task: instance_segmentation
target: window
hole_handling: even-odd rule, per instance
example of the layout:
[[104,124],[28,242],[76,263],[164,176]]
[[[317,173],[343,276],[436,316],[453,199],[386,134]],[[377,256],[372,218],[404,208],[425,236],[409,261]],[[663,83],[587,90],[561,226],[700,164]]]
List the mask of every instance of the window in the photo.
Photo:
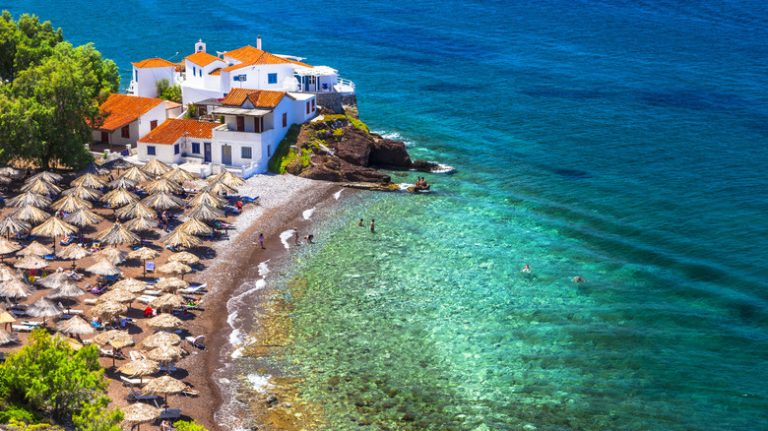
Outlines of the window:
[[241,147],[241,158],[246,159],[251,159],[252,157],[252,151],[251,147]]
[[179,154],[180,150],[180,148],[179,144],[175,144],[174,147],[174,154]]
[[268,158],[271,158],[271,145],[269,145],[268,144],[267,149]]
[[308,100],[306,103],[306,114],[309,114],[310,112],[311,103]]
[[138,81],[138,70],[134,70],[134,81]]
[[196,66],[193,66],[193,74],[191,75],[196,76],[197,74],[197,70]]
[[155,146],[147,146],[147,155],[151,155],[152,156],[156,155],[156,150]]
[[203,71],[202,67],[199,71],[199,76],[202,77],[203,75]]
[[130,131],[129,126],[123,126],[121,130],[121,137],[124,138],[130,138]]
[[313,113],[315,111],[316,107],[315,102],[317,101],[313,98],[311,101],[312,109]]
[[200,144],[195,142],[194,142],[190,145],[192,145],[192,153],[195,154],[200,154]]
[[236,75],[233,77],[233,81],[239,82],[243,82],[247,81],[247,75],[243,74],[239,75]]
[[158,126],[158,121],[156,120],[152,120],[150,123],[150,129],[153,130]]
[[282,116],[282,126],[283,128],[287,127],[287,113],[283,113]]
[[268,76],[268,84],[277,84],[277,73],[269,73]]

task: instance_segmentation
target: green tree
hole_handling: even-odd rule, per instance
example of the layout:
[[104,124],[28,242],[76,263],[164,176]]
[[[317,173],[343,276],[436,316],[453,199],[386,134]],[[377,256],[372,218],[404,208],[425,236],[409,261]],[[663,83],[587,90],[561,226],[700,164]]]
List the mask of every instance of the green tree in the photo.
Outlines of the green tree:
[[72,416],[74,425],[78,431],[121,431],[120,423],[123,419],[123,414],[119,409],[107,410],[109,400],[106,396],[102,396],[95,400],[89,403],[82,403],[80,412]]
[[[0,368],[0,380],[7,389],[7,398],[25,404],[57,421],[76,419],[80,421],[97,418],[106,422],[119,420],[120,413],[105,412],[106,401],[104,396],[107,385],[98,361],[98,350],[93,346],[87,346],[76,352],[63,341],[53,338],[45,330],[35,330],[30,334],[27,345],[17,352],[9,356]],[[108,426],[92,430],[112,430]]]
[[172,87],[167,79],[162,79],[156,83],[156,87],[157,93],[159,98],[176,102],[181,104],[182,98],[182,94],[180,85],[173,85]]
[[201,425],[198,424],[194,421],[178,421],[173,424],[176,430],[177,431],[207,431],[207,429]]

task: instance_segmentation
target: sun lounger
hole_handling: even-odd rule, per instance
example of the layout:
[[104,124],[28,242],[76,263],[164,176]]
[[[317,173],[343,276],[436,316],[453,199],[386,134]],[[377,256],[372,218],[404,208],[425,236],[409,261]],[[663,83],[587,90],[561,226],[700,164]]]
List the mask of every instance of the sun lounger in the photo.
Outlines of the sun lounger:
[[21,325],[35,327],[39,327],[43,326],[43,322],[31,321],[23,321],[22,320]]
[[154,296],[158,296],[162,295],[163,292],[160,290],[152,289],[148,289],[150,290],[144,290],[143,294],[145,295]]
[[12,325],[12,327],[13,331],[18,332],[30,332],[37,328],[35,327],[21,324],[19,325]]
[[159,419],[163,420],[168,419],[177,419],[181,417],[181,409],[174,408],[172,409],[164,409],[161,413],[159,417]]
[[84,312],[83,310],[75,309],[65,309],[64,311],[64,315],[74,316],[77,315],[79,316],[84,314]]
[[141,386],[146,384],[153,380],[152,378],[131,378],[123,376],[120,376],[120,380],[123,382],[124,386]]
[[188,388],[181,392],[181,394],[186,396],[195,397],[199,396],[200,392],[194,389]]
[[164,364],[166,365],[161,365],[159,366],[159,370],[167,373],[172,373],[178,370],[177,369],[175,366],[176,365],[168,364]]
[[148,304],[158,298],[158,296],[148,295],[142,295],[135,299],[144,304]]
[[94,287],[91,289],[90,288],[90,293],[97,295],[99,295],[105,292],[108,288],[105,284],[104,286],[100,286]]
[[203,294],[207,289],[207,284],[200,284],[202,285],[195,286],[191,286],[187,288],[179,289],[178,293],[187,294]]
[[83,303],[87,305],[96,305],[98,302],[99,301],[95,298],[90,298],[83,300]]
[[204,349],[205,347],[205,336],[203,335],[199,335],[197,336],[189,336],[185,337],[185,340],[193,346],[196,347],[200,349]]
[[24,309],[14,308],[9,311],[16,317],[23,317],[28,315],[26,310]]
[[125,359],[124,355],[122,354],[115,354],[113,349],[109,349],[99,348],[99,350],[100,356],[105,357],[113,357],[117,359]]
[[137,401],[154,401],[162,398],[159,395],[149,394],[143,394],[140,392],[135,390],[131,390],[127,396],[127,400],[132,402]]

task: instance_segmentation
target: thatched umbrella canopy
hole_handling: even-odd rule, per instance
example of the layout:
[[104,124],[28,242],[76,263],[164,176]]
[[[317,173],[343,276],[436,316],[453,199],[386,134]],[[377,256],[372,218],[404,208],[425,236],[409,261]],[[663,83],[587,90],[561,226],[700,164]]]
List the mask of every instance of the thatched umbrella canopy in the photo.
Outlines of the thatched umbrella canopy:
[[84,258],[90,255],[89,251],[80,245],[76,243],[67,246],[57,252],[57,256],[62,259],[68,260],[72,260],[72,267],[74,268],[77,260]]
[[48,213],[34,206],[30,205],[27,205],[17,210],[13,215],[14,218],[23,222],[26,222],[32,225],[37,225],[52,216]]
[[186,273],[192,272],[192,268],[184,263],[178,262],[168,262],[158,268],[158,271],[167,274],[179,274],[183,277]]
[[15,235],[28,233],[32,229],[29,223],[20,220],[12,216],[8,216],[0,220],[0,235],[3,235],[7,237],[15,236]]
[[50,183],[38,178],[38,179],[26,181],[24,185],[21,188],[22,191],[35,193],[43,195],[54,195],[58,194],[63,190],[55,184]]
[[45,256],[54,253],[52,249],[36,241],[34,241],[26,247],[17,253],[18,255],[25,256],[33,255],[36,256]]
[[86,208],[90,209],[93,205],[88,201],[80,198],[71,194],[70,195],[66,195],[55,202],[50,206],[55,210],[70,213],[77,211],[77,210]]
[[[142,247],[129,253],[128,257],[131,259],[136,259],[141,260],[143,264],[144,275],[146,278],[146,261],[154,259],[159,256],[159,252],[146,247]],[[140,218],[136,220],[141,220]]]
[[0,255],[5,255],[14,253],[20,250],[22,246],[16,242],[4,238],[0,238]]
[[219,208],[223,207],[226,203],[225,199],[220,198],[213,193],[206,191],[200,193],[190,200],[190,205],[195,206],[205,204],[212,207]]
[[33,255],[29,255],[16,262],[13,266],[20,269],[40,269],[44,268],[48,266],[48,262],[40,257]]
[[126,178],[122,177],[107,183],[108,187],[112,189],[118,189],[122,188],[126,189],[130,189],[136,186],[137,182]]
[[158,217],[155,211],[140,201],[138,201],[120,208],[115,211],[115,215],[121,220],[127,220],[137,218],[141,218],[154,219]]
[[74,211],[64,218],[66,222],[81,228],[88,226],[93,226],[97,224],[104,219],[102,216],[86,208],[85,208]]
[[32,176],[26,180],[27,182],[32,181],[40,180],[51,183],[57,183],[63,179],[62,175],[47,171],[42,171]]
[[86,267],[86,271],[96,275],[107,276],[111,276],[120,274],[120,270],[113,264],[107,260],[101,258],[101,260],[87,268]]
[[13,181],[11,178],[4,176],[0,176],[0,184],[9,184]]
[[168,262],[180,262],[188,265],[192,265],[196,264],[200,262],[200,258],[192,253],[186,251],[175,253],[169,257]]
[[192,235],[201,236],[207,236],[212,234],[213,230],[211,227],[199,220],[192,218],[183,223],[176,228],[181,231]]
[[76,336],[93,334],[95,330],[91,325],[82,318],[78,316],[75,316],[67,320],[59,322],[56,326],[57,331],[66,335],[76,335]]
[[98,189],[105,186],[106,182],[93,173],[85,173],[71,182],[70,185],[74,187],[86,187],[94,189]]
[[51,200],[47,197],[40,194],[35,193],[31,192],[24,192],[7,201],[7,206],[19,208],[29,205],[39,208],[46,208],[51,205]]
[[149,207],[159,211],[183,207],[185,205],[184,201],[171,194],[162,192],[158,192],[143,199],[142,202]]
[[159,176],[164,174],[170,171],[171,167],[164,163],[156,159],[152,159],[144,165],[141,169],[146,173],[153,176]]
[[[174,333],[170,332],[161,331],[149,336],[142,341],[142,345],[146,348],[152,349],[163,346],[171,345],[173,346],[181,344],[181,337]],[[1,319],[0,323],[3,323]]]
[[28,307],[26,311],[29,316],[36,317],[41,317],[45,319],[49,317],[57,317],[63,314],[63,310],[60,308],[53,302],[46,298],[41,298]]
[[110,345],[116,348],[121,348],[133,345],[134,341],[131,335],[127,331],[113,330],[109,330],[98,334],[93,338],[93,342],[99,345]]
[[175,182],[165,178],[161,178],[150,182],[144,185],[144,190],[151,194],[158,193],[178,193],[182,191],[182,188]]
[[73,188],[68,189],[62,192],[63,195],[68,196],[74,196],[84,200],[93,201],[99,200],[103,195],[101,191],[82,186],[78,186]]
[[127,253],[116,248],[117,247],[112,246],[103,249],[95,253],[94,256],[106,259],[114,265],[118,265],[122,263],[126,260]]
[[183,357],[186,353],[181,347],[177,346],[170,345],[166,345],[155,348],[147,353],[147,357],[152,360],[160,362],[173,362]]
[[130,204],[139,200],[137,196],[124,188],[117,188],[107,193],[102,196],[101,201],[106,203],[112,208],[116,208],[124,206]]
[[201,191],[211,193],[215,195],[228,194],[236,193],[236,189],[229,186],[221,182],[215,182],[210,184]]
[[[14,316],[8,312],[4,310],[0,310],[0,324],[7,324],[17,322]],[[167,338],[158,337],[158,340],[165,341],[164,345],[165,344],[180,344],[178,343],[173,343],[173,337],[166,339]],[[166,334],[173,335],[180,340],[180,338],[176,334],[168,333],[159,333],[154,335]],[[145,346],[152,347],[158,347],[156,346],[147,346],[145,338]],[[148,339],[154,337],[154,336],[148,337]]]
[[56,342],[60,343],[65,344],[69,347],[75,351],[78,351],[84,347],[80,342],[73,338],[67,337],[60,333],[56,333],[53,337]]
[[181,247],[190,248],[198,246],[202,244],[202,241],[197,237],[184,232],[176,229],[163,239],[163,243],[175,247]]
[[[164,313],[150,319],[147,323],[151,328],[158,329],[174,329],[182,326],[183,322],[178,318],[172,315],[173,314]],[[171,308],[179,306],[184,303],[183,298],[177,295],[166,294],[152,302],[152,306],[157,309],[166,308]]]
[[160,279],[156,285],[156,288],[162,291],[167,292],[174,292],[174,293],[180,289],[186,288],[190,285],[185,281],[176,277],[170,277],[166,278],[164,277]]
[[121,157],[110,161],[105,163],[101,165],[104,169],[114,170],[114,169],[118,170],[125,169],[135,166],[135,165]]
[[36,279],[35,283],[49,289],[55,289],[61,286],[66,283],[72,283],[72,279],[70,278],[68,274],[62,271],[55,271],[50,274],[44,277]]
[[5,331],[0,329],[0,345],[5,345],[15,343],[19,342],[18,341],[18,339],[16,335]]
[[0,297],[11,299],[25,299],[31,294],[31,290],[29,286],[17,278],[13,278],[13,279],[0,282]]
[[117,371],[122,374],[132,377],[141,377],[153,374],[159,372],[159,364],[155,361],[147,359],[142,359],[129,362],[120,367]]
[[14,177],[20,175],[20,171],[11,167],[5,166],[7,167],[0,167],[0,176],[10,177]]
[[125,171],[121,176],[121,178],[125,178],[136,183],[144,182],[152,179],[152,177],[144,172],[136,166],[134,166]]
[[207,221],[219,219],[225,216],[224,212],[214,206],[204,202],[202,202],[191,209],[186,212],[186,216],[190,219],[194,219],[203,221]]
[[152,422],[159,418],[162,412],[160,409],[151,406],[147,404],[138,402],[130,405],[121,409],[124,415],[124,422],[131,426],[131,430],[135,426],[137,427],[137,431],[140,431],[140,425],[144,423]]
[[143,292],[147,287],[147,283],[133,278],[128,278],[119,281],[112,286],[115,289],[119,289],[127,291],[135,294]]
[[9,267],[3,264],[0,264],[0,282],[5,281],[16,279],[18,278],[16,272]]
[[114,302],[104,302],[97,305],[91,308],[90,313],[91,317],[98,317],[102,319],[107,320],[111,319],[116,316],[124,313],[128,310],[127,306],[123,304]]
[[226,185],[230,187],[239,187],[245,184],[245,182],[242,178],[238,177],[230,172],[226,170],[216,175],[212,176],[207,179],[208,183],[211,184],[218,182],[221,182]]
[[79,288],[75,283],[71,281],[63,284],[57,288],[47,295],[47,298],[52,299],[72,299],[76,298],[85,294],[86,292]]
[[109,173],[109,169],[103,168],[94,162],[89,162],[87,166],[82,170],[81,169],[80,173],[84,174],[91,173],[89,174],[100,175],[106,175]]
[[120,223],[114,223],[110,228],[101,232],[97,235],[97,239],[101,242],[112,245],[125,244],[131,245],[139,242],[140,238],[135,234],[126,228]]
[[126,290],[118,289],[113,289],[104,294],[96,300],[101,303],[108,302],[113,302],[125,304],[129,304],[132,303],[136,296],[136,295]]
[[186,181],[190,181],[196,178],[190,173],[179,167],[176,167],[162,175],[162,178],[164,178],[174,182],[178,184],[182,184]]
[[157,228],[158,224],[156,220],[145,218],[135,218],[125,223],[125,227],[129,230],[133,232],[150,232]]
[[54,239],[53,243],[55,252],[56,244],[56,238],[62,236],[71,234],[77,231],[76,227],[63,221],[56,216],[52,216],[42,224],[32,229],[31,234]]

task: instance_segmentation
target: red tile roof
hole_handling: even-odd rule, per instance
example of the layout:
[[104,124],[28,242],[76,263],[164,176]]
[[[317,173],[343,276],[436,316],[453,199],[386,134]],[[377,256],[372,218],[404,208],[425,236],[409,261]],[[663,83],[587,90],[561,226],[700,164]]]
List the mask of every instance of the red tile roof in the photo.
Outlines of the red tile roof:
[[287,59],[259,49],[249,45],[224,53],[224,55],[235,59],[241,62],[241,63],[224,68],[223,71],[229,71],[252,65],[263,64],[294,64],[306,67],[312,67],[311,65],[293,60]]
[[185,59],[193,63],[204,67],[216,61],[223,61],[217,57],[202,51],[187,56]]
[[200,121],[189,119],[169,119],[140,139],[138,142],[156,144],[166,144],[170,145],[174,144],[185,135],[190,138],[195,138],[208,139],[212,138],[212,130],[221,124],[217,123]]
[[166,102],[162,99],[134,96],[119,94],[111,94],[105,102],[100,106],[100,110],[103,120],[103,124],[97,129],[101,130],[111,132],[132,122],[158,105]]
[[275,108],[286,94],[285,92],[276,91],[236,88],[231,90],[225,98],[221,101],[222,105],[236,106],[241,107],[246,100],[250,100],[254,107],[259,108],[266,108],[271,109]]
[[164,59],[160,58],[149,58],[141,61],[132,63],[133,66],[137,68],[147,68],[168,67],[175,67],[176,64]]

